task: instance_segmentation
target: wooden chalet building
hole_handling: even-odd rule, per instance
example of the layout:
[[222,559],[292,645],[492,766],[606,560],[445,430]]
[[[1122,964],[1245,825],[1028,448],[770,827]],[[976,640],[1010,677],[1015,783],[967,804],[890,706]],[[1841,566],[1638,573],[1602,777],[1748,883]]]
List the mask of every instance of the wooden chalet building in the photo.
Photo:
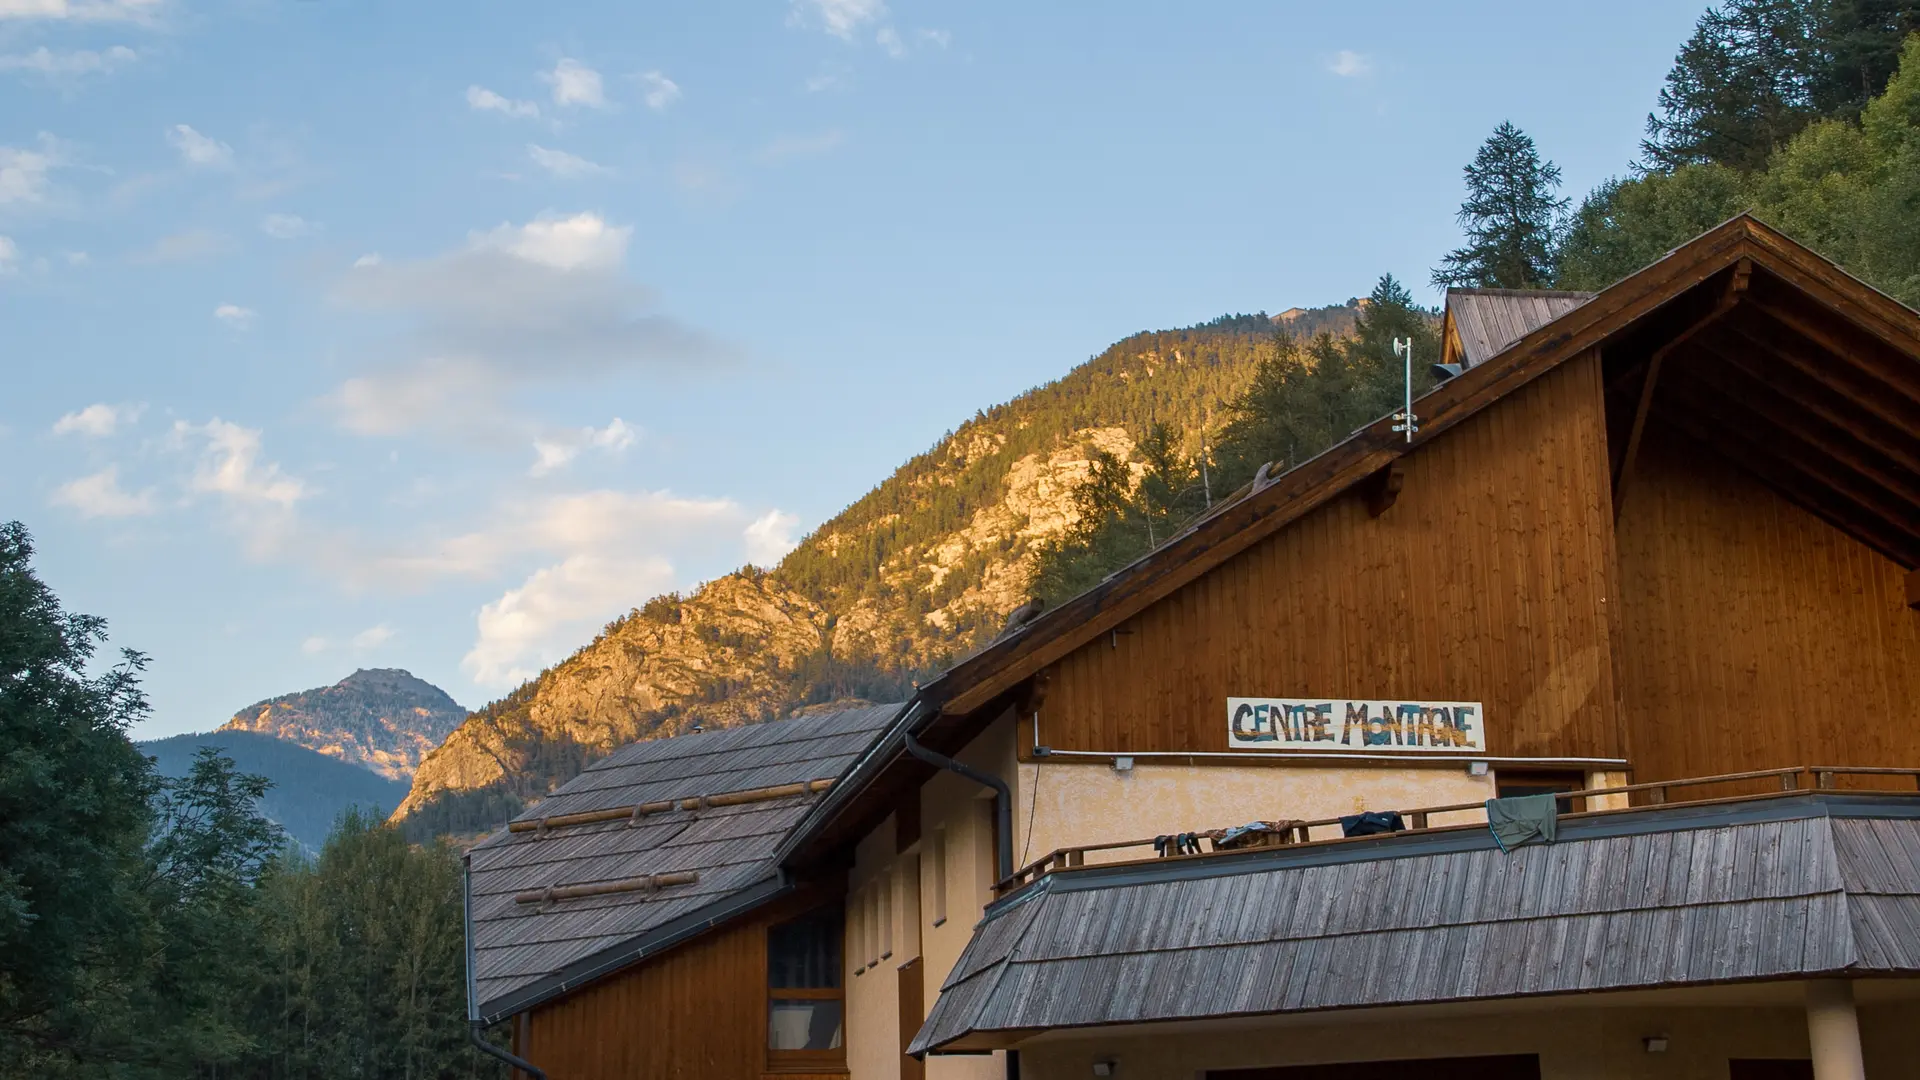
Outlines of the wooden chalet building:
[[1920,317],[1759,222],[1742,216],[1597,295],[1479,290],[1449,294],[1443,360],[1461,371],[1418,402],[1411,439],[1385,418],[1288,473],[1262,477],[1137,563],[958,663],[907,703],[636,745],[592,768],[469,854],[473,1020],[513,1026],[515,1052],[552,1078],[845,1076],[857,1080],[1096,1076],[1262,1080],[1920,1077],[1920,427]]

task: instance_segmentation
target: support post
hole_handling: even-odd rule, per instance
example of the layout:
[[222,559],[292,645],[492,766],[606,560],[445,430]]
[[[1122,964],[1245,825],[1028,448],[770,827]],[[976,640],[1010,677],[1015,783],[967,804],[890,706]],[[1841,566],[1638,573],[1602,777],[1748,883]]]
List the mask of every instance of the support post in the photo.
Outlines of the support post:
[[1813,980],[1806,984],[1806,1007],[1814,1080],[1865,1080],[1863,1056],[1851,981],[1842,979]]

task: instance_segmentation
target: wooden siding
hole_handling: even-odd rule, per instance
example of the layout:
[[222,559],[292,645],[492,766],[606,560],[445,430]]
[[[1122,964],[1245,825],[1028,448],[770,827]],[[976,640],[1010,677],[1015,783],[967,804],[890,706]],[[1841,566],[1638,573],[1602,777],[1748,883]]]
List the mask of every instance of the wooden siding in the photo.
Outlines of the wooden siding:
[[1200,752],[1227,751],[1226,697],[1301,695],[1482,701],[1491,754],[1542,757],[1622,757],[1615,715],[1607,598],[1612,564],[1605,422],[1597,360],[1590,354],[1551,371],[1404,459],[1405,481],[1396,503],[1374,519],[1359,492],[1346,494],[1196,580],[1055,665],[1041,709],[1042,739],[1059,750]]
[[745,920],[709,933],[640,966],[608,978],[533,1011],[526,1051],[552,1080],[601,1080],[615,1076],[629,1080],[742,1080],[775,1074],[783,1080],[805,1080],[809,1073],[766,1073],[767,996],[766,928],[799,914],[821,899],[817,896],[804,900],[791,899],[762,910]]
[[1622,628],[1622,706],[1637,782],[1811,763],[1866,766],[1920,766],[1920,614],[1904,605],[1904,568],[1779,496],[1718,455],[1677,435],[1650,427],[1618,526]]

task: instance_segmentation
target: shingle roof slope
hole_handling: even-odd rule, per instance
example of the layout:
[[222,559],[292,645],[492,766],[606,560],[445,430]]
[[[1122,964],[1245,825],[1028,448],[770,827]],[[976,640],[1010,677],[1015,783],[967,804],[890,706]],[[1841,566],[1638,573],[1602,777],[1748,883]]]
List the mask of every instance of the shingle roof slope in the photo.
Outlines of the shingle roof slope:
[[[694,811],[675,809],[641,818],[559,827],[543,833],[501,830],[471,850],[471,915],[476,989],[482,1016],[490,1016],[505,998],[517,998],[574,965],[734,894],[772,874],[771,853],[818,796],[798,795],[766,801]],[[839,777],[902,707],[880,705],[629,745],[592,766],[515,819],[521,821]],[[553,886],[598,883],[680,871],[698,871],[698,881],[650,892],[625,892],[539,904],[518,904],[513,894]]]
[[1816,975],[1844,971],[1908,974],[1920,970],[1920,804],[1889,805],[1885,797],[1808,796],[1782,799],[1741,820],[1713,819],[1682,808],[1562,823],[1560,842],[1501,853],[1485,831],[1401,838],[1341,851],[1286,851],[1056,874],[988,915],[953,970],[912,1048],[982,1048],[1054,1028]]
[[1448,316],[1459,338],[1466,367],[1475,366],[1497,355],[1528,334],[1591,300],[1595,294],[1584,292],[1500,289],[1456,289],[1448,289],[1446,300]]

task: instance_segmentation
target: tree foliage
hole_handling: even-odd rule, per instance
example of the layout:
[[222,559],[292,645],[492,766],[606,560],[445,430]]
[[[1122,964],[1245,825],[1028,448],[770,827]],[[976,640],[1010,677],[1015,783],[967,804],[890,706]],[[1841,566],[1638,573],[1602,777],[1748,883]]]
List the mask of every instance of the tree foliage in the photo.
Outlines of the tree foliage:
[[1861,111],[1858,119],[1817,119],[1778,149],[1761,169],[1745,172],[1715,161],[1609,182],[1592,193],[1573,216],[1560,244],[1561,285],[1572,288],[1600,289],[1733,214],[1747,209],[1905,303],[1920,304],[1920,122],[1920,36],[1908,42],[1892,80]]
[[1394,353],[1393,340],[1411,339],[1414,350],[1414,394],[1422,394],[1433,385],[1428,366],[1439,358],[1435,313],[1418,308],[1405,286],[1386,274],[1369,294],[1351,335],[1317,334],[1305,342],[1283,332],[1270,332],[1264,340],[1251,382],[1223,404],[1220,428],[1204,438],[1186,440],[1164,423],[1152,425],[1139,439],[1131,462],[1101,451],[1093,454],[1088,478],[1075,490],[1076,525],[1041,552],[1033,579],[1033,591],[1053,604],[1075,595],[1170,539],[1213,501],[1250,481],[1263,464],[1274,476],[1325,450],[1359,427],[1400,409],[1405,393],[1405,361]]
[[458,860],[445,846],[415,847],[379,821],[349,813],[314,863],[303,860],[258,808],[267,781],[241,773],[216,749],[203,750],[183,777],[162,778],[128,738],[128,726],[148,708],[137,678],[145,658],[131,652],[106,673],[89,674],[89,662],[107,637],[102,619],[66,612],[31,569],[32,543],[22,525],[0,524],[0,752],[0,998],[0,1075],[115,1080],[227,1076],[300,1080],[499,1077],[502,1070],[466,1045]]
[[1560,169],[1540,156],[1532,138],[1509,122],[1501,122],[1464,171],[1468,194],[1457,217],[1467,236],[1468,244],[1447,254],[1431,277],[1435,285],[1510,288],[1540,288],[1553,281],[1553,241],[1556,216],[1566,203],[1555,195],[1561,181]]

